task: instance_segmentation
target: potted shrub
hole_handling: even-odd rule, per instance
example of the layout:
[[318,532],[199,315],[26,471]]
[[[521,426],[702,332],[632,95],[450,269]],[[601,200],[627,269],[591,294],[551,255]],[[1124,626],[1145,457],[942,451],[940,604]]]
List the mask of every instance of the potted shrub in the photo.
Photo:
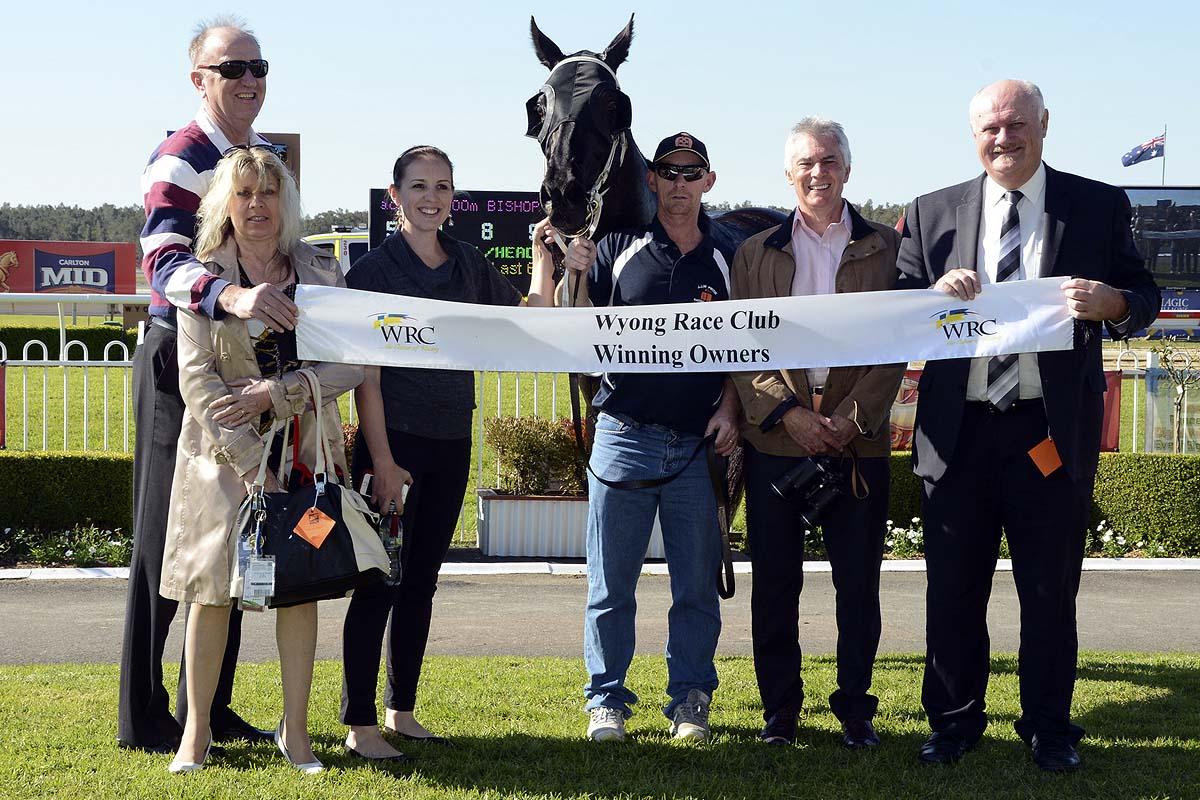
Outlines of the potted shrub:
[[[533,417],[499,416],[484,421],[484,441],[495,451],[500,473],[499,487],[478,489],[478,544],[482,553],[491,556],[549,557],[584,557],[587,518],[585,466],[579,456],[570,420],[555,420]],[[647,555],[653,558],[663,558],[661,534],[656,523]]]

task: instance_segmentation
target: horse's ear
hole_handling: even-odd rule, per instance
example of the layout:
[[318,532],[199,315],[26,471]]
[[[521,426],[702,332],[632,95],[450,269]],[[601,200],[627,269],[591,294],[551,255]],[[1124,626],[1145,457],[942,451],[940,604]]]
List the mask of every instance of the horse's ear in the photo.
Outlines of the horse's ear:
[[564,58],[564,54],[558,46],[540,31],[532,15],[530,28],[532,42],[539,61],[549,69],[553,69],[556,64]]
[[601,54],[601,58],[614,71],[627,59],[633,35],[633,28],[634,18],[632,14],[630,20],[626,26],[610,43]]

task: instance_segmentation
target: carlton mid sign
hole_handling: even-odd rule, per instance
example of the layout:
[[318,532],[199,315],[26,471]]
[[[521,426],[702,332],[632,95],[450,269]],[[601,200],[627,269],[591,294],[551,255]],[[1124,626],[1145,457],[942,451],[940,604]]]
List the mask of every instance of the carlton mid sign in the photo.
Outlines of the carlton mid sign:
[[60,242],[53,241],[0,240],[0,292],[26,293],[33,292],[131,294],[136,292],[136,255],[134,245],[129,243]]

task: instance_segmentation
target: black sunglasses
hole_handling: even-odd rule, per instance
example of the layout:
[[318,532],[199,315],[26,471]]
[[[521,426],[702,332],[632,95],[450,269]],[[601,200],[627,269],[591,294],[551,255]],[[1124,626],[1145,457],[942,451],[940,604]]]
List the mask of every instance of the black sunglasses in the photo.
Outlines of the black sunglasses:
[[227,148],[222,154],[222,158],[228,157],[238,151],[244,150],[251,151],[257,149],[266,150],[271,152],[278,156],[283,160],[286,153],[286,147],[281,145],[269,144],[254,144],[250,145],[242,144],[238,144]]
[[262,59],[254,59],[252,60],[230,60],[217,65],[197,65],[201,69],[206,69],[219,72],[222,78],[230,80],[240,79],[248,68],[254,78],[262,78],[267,75],[269,66],[267,61]]
[[699,164],[681,165],[662,164],[654,167],[654,170],[658,177],[664,180],[673,181],[680,176],[684,177],[685,181],[690,182],[694,182],[704,177],[706,170],[704,166]]

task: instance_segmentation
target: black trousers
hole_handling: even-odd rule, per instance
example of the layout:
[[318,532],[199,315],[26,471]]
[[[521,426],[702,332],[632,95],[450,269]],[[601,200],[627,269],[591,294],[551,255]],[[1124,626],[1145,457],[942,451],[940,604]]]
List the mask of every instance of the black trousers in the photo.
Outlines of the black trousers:
[[1007,537],[1020,605],[1019,683],[1022,714],[1014,726],[1027,743],[1035,733],[1078,741],[1084,731],[1069,722],[1078,647],[1075,604],[1081,573],[1087,515],[1095,476],[1072,479],[1062,467],[1045,478],[1028,456],[1028,450],[1047,437],[1047,422],[1042,404],[1018,405],[1003,414],[991,414],[983,404],[967,403],[955,452],[944,478],[935,485],[924,483],[923,502],[927,576],[927,651],[922,698],[933,731],[953,731],[973,741],[986,729],[985,697],[989,674],[989,640],[986,612],[1003,529]]
[[[804,543],[803,502],[796,497],[780,498],[769,485],[802,459],[765,454],[745,445],[747,532],[753,572],[751,604],[754,666],[766,720],[777,714],[798,714],[804,699],[799,636],[799,604],[803,583]],[[881,630],[879,580],[890,492],[890,466],[887,457],[860,458],[858,470],[869,486],[869,495],[861,500],[853,498],[848,480],[843,482],[843,494],[829,506],[819,522],[831,566],[836,595],[837,649],[837,688],[829,699],[831,711],[842,721],[872,719],[879,702],[869,691]]]
[[[184,406],[179,392],[175,333],[156,325],[147,325],[143,342],[135,351],[133,371],[134,411],[136,423],[133,500],[133,543],[121,661],[118,706],[118,740],[127,746],[153,748],[179,738],[186,715],[186,677],[181,663],[175,718],[170,714],[168,694],[163,684],[162,661],[166,639],[179,604],[158,594],[177,444],[180,435]],[[241,613],[234,608],[230,621],[229,637],[212,712],[214,730],[220,730],[233,715],[229,708],[240,640]]]
[[[439,440],[387,429],[393,460],[412,474],[413,481],[403,513],[404,539],[401,554],[403,573],[399,586],[389,587],[380,582],[355,591],[348,609],[343,629],[344,675],[341,722],[348,725],[377,725],[376,695],[381,649],[386,628],[388,638],[385,707],[407,712],[415,708],[417,688],[428,638],[438,574],[454,535],[469,475],[471,439]],[[352,471],[356,486],[371,465],[368,449],[360,434],[355,449]]]

